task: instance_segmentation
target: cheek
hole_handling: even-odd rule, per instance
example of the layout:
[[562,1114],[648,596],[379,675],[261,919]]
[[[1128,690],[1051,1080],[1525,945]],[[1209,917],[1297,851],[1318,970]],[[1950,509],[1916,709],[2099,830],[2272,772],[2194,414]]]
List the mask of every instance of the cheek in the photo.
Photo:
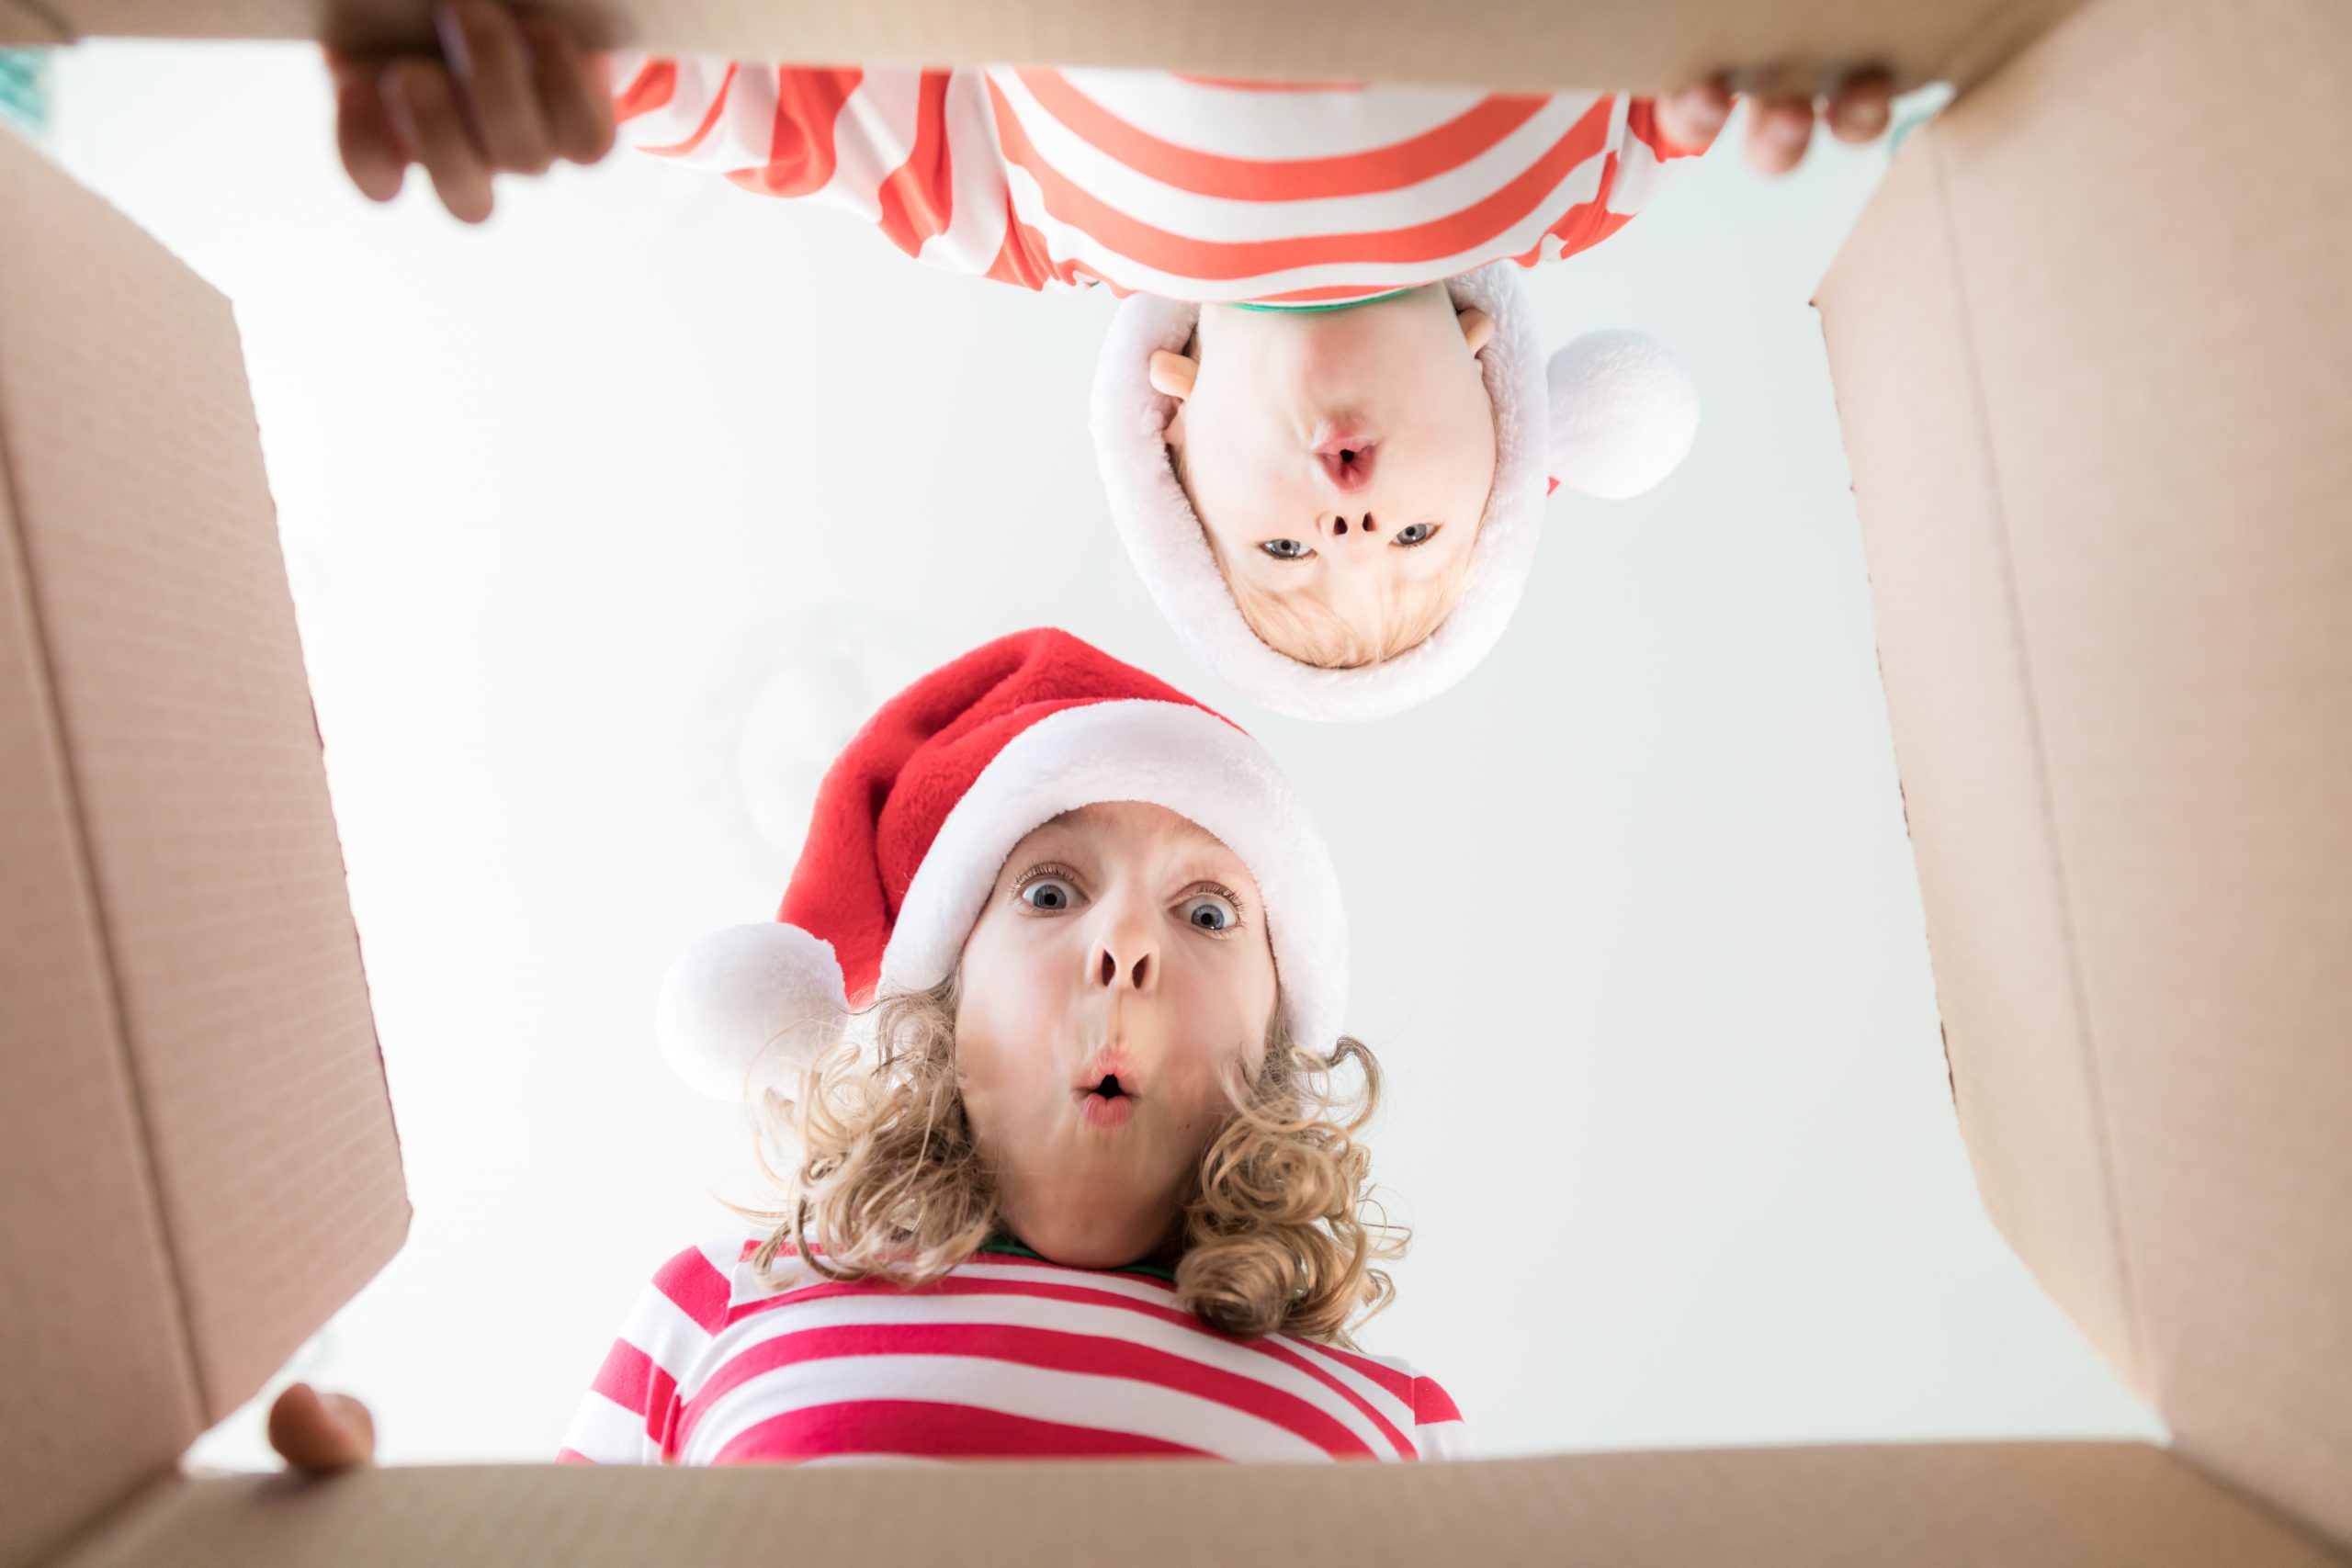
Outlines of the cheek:
[[1449,510],[1456,521],[1472,526],[1461,528],[1462,542],[1467,543],[1472,529],[1483,514],[1493,486],[1497,458],[1496,441],[1491,417],[1482,397],[1476,407],[1465,409],[1441,448],[1451,456],[1445,480],[1446,493],[1453,498]]
[[1000,1118],[1008,1105],[1020,1103],[1022,1086],[1052,1079],[1049,1054],[1059,992],[1053,983],[1053,955],[1045,942],[1007,934],[984,923],[967,942],[960,970],[956,1023],[957,1071],[977,1134],[982,1121]]
[[1187,1093],[1203,1093],[1221,1116],[1226,1102],[1216,1080],[1220,1068],[1238,1055],[1245,1071],[1258,1065],[1277,995],[1272,957],[1260,936],[1253,951],[1218,955],[1223,962],[1193,964],[1178,977],[1175,1015],[1188,1021],[1182,1040],[1182,1055],[1187,1067]]
[[1195,510],[1205,527],[1231,550],[1249,547],[1266,536],[1269,517],[1283,509],[1285,487],[1297,482],[1283,476],[1279,423],[1259,397],[1220,395],[1205,400],[1198,393],[1186,408],[1185,468]]

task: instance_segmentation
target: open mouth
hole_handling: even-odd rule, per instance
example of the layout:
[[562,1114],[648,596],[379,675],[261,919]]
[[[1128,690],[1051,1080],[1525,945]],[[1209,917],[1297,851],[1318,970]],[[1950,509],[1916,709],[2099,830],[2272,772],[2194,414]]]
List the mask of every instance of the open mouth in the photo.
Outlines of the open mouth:
[[1075,1087],[1075,1097],[1081,1118],[1089,1124],[1099,1128],[1111,1128],[1122,1125],[1134,1115],[1139,1100],[1135,1076],[1130,1072],[1124,1076],[1108,1063],[1097,1063],[1092,1073]]

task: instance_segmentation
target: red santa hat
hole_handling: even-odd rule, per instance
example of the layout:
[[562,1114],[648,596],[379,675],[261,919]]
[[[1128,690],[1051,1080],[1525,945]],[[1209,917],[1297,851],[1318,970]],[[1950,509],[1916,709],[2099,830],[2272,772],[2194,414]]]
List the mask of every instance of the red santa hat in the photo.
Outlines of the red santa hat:
[[1345,919],[1331,860],[1295,794],[1259,745],[1236,725],[1159,681],[1057,629],[1036,629],[993,640],[922,678],[884,705],[846,748],[820,784],[807,840],[775,920],[725,929],[694,946],[673,966],[659,1004],[658,1037],[672,1064],[699,1090],[724,1099],[789,1083],[815,1052],[845,1036],[851,1012],[880,995],[926,988],[950,976],[1006,857],[1023,836],[1062,813],[1094,803],[1140,801],[1173,810],[1216,835],[1248,865],[1261,895],[1291,1035],[1301,1044],[1327,1052],[1339,1041],[1346,986]]
[[1496,324],[1480,359],[1498,428],[1497,469],[1463,597],[1442,626],[1416,649],[1374,666],[1331,671],[1293,660],[1263,643],[1242,618],[1171,464],[1162,434],[1176,405],[1148,383],[1148,361],[1155,349],[1182,349],[1193,334],[1198,305],[1136,294],[1120,305],[1098,361],[1092,397],[1091,430],[1114,524],[1152,598],[1186,643],[1242,695],[1291,717],[1362,721],[1389,716],[1452,687],[1488,655],[1515,611],[1531,572],[1550,491],[1562,486],[1601,499],[1627,499],[1658,484],[1688,454],[1699,419],[1696,388],[1665,346],[1637,332],[1611,331],[1583,335],[1545,361],[1512,262],[1497,262],[1446,282],[1456,306],[1481,308]]

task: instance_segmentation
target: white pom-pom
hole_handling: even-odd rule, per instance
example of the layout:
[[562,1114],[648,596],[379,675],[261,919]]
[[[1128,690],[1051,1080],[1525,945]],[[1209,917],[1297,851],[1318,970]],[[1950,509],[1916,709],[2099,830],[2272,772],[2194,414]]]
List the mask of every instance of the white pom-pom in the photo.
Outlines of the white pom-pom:
[[657,1003],[656,1035],[671,1065],[698,1091],[720,1100],[745,1098],[769,1087],[788,1088],[817,1053],[842,1038],[847,1021],[842,976],[831,945],[797,928],[772,921],[725,928],[695,942],[671,965]]
[[1550,408],[1549,472],[1561,485],[1600,499],[1627,499],[1650,490],[1670,474],[1690,450],[1699,421],[1700,402],[1696,385],[1673,355],[1656,340],[1637,332],[1615,330],[1582,335],[1555,355],[1547,366]]

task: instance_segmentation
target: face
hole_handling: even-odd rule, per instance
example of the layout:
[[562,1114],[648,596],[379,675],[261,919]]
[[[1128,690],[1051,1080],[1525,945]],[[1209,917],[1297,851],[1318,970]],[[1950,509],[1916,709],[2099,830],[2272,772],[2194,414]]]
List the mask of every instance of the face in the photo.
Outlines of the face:
[[1116,1268],[1156,1254],[1175,1238],[1202,1155],[1230,1114],[1221,1072],[1258,1070],[1277,998],[1274,965],[1257,886],[1237,855],[1193,822],[1156,806],[1122,802],[1082,807],[1032,832],[1013,849],[964,949],[959,974],[956,1046],[963,1101],[979,1152],[997,1172],[1007,1225],[1021,1241],[1057,1263]]
[[1263,597],[1314,597],[1373,641],[1392,602],[1431,590],[1471,549],[1494,478],[1496,449],[1492,408],[1476,355],[1493,331],[1483,311],[1457,311],[1441,284],[1336,311],[1260,311],[1209,305],[1200,312],[1195,357],[1162,351],[1151,362],[1154,388],[1180,401],[1166,437],[1181,459],[1194,508],[1231,577],[1240,574]]

